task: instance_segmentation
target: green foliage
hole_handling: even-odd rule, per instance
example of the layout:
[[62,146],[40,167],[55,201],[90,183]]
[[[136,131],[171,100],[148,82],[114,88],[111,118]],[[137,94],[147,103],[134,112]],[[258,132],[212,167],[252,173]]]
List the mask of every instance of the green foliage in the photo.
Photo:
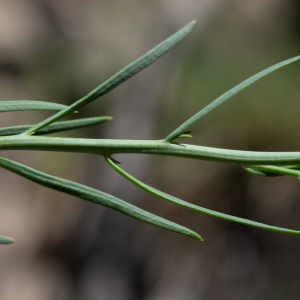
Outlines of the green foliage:
[[0,112],[21,111],[39,110],[60,111],[65,109],[69,107],[61,104],[60,104],[48,102],[36,101],[18,100],[16,101],[1,101],[0,104]]
[[[0,106],[0,111],[27,110],[60,110],[56,114],[36,125],[29,125],[0,128],[0,139],[0,150],[40,150],[90,153],[103,156],[109,165],[121,175],[140,188],[159,197],[187,208],[213,216],[248,225],[278,232],[300,235],[299,231],[291,230],[268,225],[224,214],[194,205],[160,191],[136,179],[116,165],[120,163],[110,156],[117,153],[136,153],[164,155],[236,164],[252,174],[262,176],[293,176],[300,180],[300,152],[256,152],[221,149],[177,143],[173,140],[180,138],[191,138],[191,131],[186,131],[188,127],[204,116],[256,81],[279,68],[300,60],[300,56],[289,59],[268,68],[244,81],[219,97],[185,122],[164,139],[156,141],[108,140],[63,138],[37,136],[51,133],[96,125],[111,120],[111,117],[100,117],[61,122],[56,121],[68,114],[104,95],[155,61],[188,35],[196,24],[194,20],[157,46],[113,76],[80,100],[69,106],[52,103],[35,101],[1,101]],[[201,240],[200,236],[191,230],[152,214],[130,204],[113,196],[74,182],[46,174],[5,158],[0,158],[0,166],[39,184],[107,207],[149,224]],[[12,243],[13,239],[0,236],[0,244],[7,244]]]
[[[41,135],[70,130],[101,124],[105,122],[109,121],[113,118],[111,117],[104,116],[104,117],[82,118],[83,119],[69,121],[57,122],[53,123],[46,127],[39,129],[36,133],[35,131],[35,135]],[[7,136],[20,134],[26,130],[27,130],[33,126],[34,125],[23,125],[19,126],[16,126],[0,128],[0,136]]]
[[143,210],[137,207],[108,194],[74,182],[53,176],[44,173],[4,158],[0,158],[0,166],[8,170],[26,178],[43,186],[78,197],[85,200],[108,207],[122,213],[139,220],[165,229],[187,235],[199,240],[201,240],[200,236],[194,232],[186,228],[154,215]]

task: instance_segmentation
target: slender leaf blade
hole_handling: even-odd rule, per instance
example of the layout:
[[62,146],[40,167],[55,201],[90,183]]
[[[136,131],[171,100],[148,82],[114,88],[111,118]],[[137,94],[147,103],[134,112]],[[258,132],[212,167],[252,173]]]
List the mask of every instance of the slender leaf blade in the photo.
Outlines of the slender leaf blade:
[[162,140],[131,140],[109,139],[94,139],[72,138],[66,138],[35,136],[12,136],[0,137],[0,150],[28,150],[70,152],[87,153],[105,156],[121,153],[133,153],[170,156],[218,162],[235,164],[240,166],[263,165],[288,165],[300,163],[300,152],[267,152],[245,151],[207,147],[185,144],[167,143]]
[[[35,135],[42,135],[71,130],[82,128],[90,126],[98,125],[111,120],[113,118],[108,116],[104,116],[102,117],[84,118],[76,120],[68,121],[57,122],[53,123],[46,127],[42,128],[35,133]],[[23,131],[28,129],[32,127],[34,125],[22,125],[20,126],[16,126],[0,128],[0,136],[5,136],[16,135],[22,133]]]
[[86,186],[67,180],[58,177],[52,176],[8,159],[0,158],[0,166],[21,176],[46,187],[66,193],[94,203],[102,205],[149,224],[194,238],[201,241],[203,239],[195,232],[189,229],[167,220],[152,214],[113,196]]
[[298,231],[277,227],[245,219],[221,213],[208,209],[192,204],[180,199],[158,190],[140,181],[129,174],[123,170],[115,164],[113,162],[109,157],[105,157],[110,166],[115,170],[121,175],[134,184],[144,190],[148,192],[161,198],[182,206],[188,208],[213,216],[227,220],[251,226],[269,230],[274,231],[296,235],[300,235],[300,231]]
[[0,112],[22,111],[30,111],[34,110],[49,111],[61,111],[67,108],[68,108],[68,106],[60,104],[50,102],[38,101],[17,100],[16,100],[12,101],[0,101]]
[[133,62],[110,78],[98,87],[92,91],[87,95],[70,106],[64,110],[56,114],[27,130],[23,133],[24,135],[32,133],[37,131],[37,130],[50,124],[70,113],[98,98],[112,90],[128,79],[130,78],[154,62],[162,56],[172,48],[191,32],[195,25],[197,21],[192,21],[185,26],[174,34],[161,43],[141,57]]
[[165,141],[170,142],[178,137],[180,134],[197,121],[215,109],[240,92],[244,89],[265,76],[280,68],[300,60],[300,55],[293,58],[285,60],[266,69],[256,74],[242,82],[233,88],[229,90],[216,99],[197,113],[181,125],[165,138]]

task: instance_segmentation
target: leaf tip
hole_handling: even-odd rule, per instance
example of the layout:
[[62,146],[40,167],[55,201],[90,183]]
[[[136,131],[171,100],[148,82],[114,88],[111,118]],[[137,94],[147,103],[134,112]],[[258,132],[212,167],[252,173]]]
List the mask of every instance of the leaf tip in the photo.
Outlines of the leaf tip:
[[197,238],[195,238],[201,242],[205,241],[204,240],[201,236],[197,234]]
[[189,32],[191,32],[195,26],[197,22],[198,21],[194,20],[190,22],[185,26],[189,29]]
[[4,244],[4,245],[12,244],[16,241],[12,238],[4,236],[0,236],[0,244]]
[[204,240],[200,235],[193,231],[190,231],[189,237],[190,236],[195,239],[199,241],[204,241]]

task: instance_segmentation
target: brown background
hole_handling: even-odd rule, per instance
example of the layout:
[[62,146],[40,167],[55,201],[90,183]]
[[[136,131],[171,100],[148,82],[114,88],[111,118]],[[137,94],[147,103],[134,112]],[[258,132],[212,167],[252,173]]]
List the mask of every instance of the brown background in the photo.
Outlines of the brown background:
[[[37,100],[71,104],[116,72],[192,20],[198,20],[196,28],[183,42],[154,64],[107,95],[79,111],[81,117],[112,115],[114,120],[98,127],[61,134],[59,136],[132,139],[161,139],[189,117],[225,91],[257,72],[280,61],[299,54],[300,28],[300,6],[297,0],[163,0],[159,1],[115,0],[0,0],[0,100]],[[41,187],[5,170],[0,170],[0,234],[14,237],[18,241],[13,245],[0,247],[0,300],[92,300],[97,299],[142,300],[217,300],[299,299],[300,287],[300,237],[270,232],[224,221],[182,208],[147,194],[122,178],[107,166],[102,157],[80,154],[20,151],[4,151],[2,155],[51,174],[86,184],[112,194],[161,216],[193,229],[205,238],[203,243],[138,222],[108,209]],[[141,180],[177,197],[211,209],[265,223],[300,230],[300,183],[292,178],[264,178],[252,176],[237,166],[175,158],[134,155],[118,155],[124,169]],[[282,69],[250,87],[192,127],[195,134],[190,143],[223,148],[264,151],[300,151],[299,130],[299,63]],[[48,116],[50,112],[1,113],[1,125],[33,124]]]

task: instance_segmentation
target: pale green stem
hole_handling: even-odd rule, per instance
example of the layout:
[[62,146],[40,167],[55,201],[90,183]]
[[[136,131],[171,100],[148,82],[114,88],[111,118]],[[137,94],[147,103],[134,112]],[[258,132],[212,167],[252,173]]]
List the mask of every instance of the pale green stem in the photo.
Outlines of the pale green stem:
[[172,156],[196,159],[235,164],[244,166],[247,165],[285,165],[300,164],[300,152],[259,152],[232,150],[207,147],[184,144],[167,143],[161,140],[154,141],[140,140],[112,140],[59,138],[55,137],[15,136],[10,137],[0,137],[0,150],[37,150],[67,152],[75,152],[96,154],[106,156],[119,153],[129,153],[150,154]]
[[298,178],[300,175],[300,171],[295,170],[291,169],[294,167],[292,166],[284,167],[272,166],[258,165],[254,165],[256,166],[251,166],[249,167],[259,171],[266,171],[272,173],[283,175],[293,176]]

